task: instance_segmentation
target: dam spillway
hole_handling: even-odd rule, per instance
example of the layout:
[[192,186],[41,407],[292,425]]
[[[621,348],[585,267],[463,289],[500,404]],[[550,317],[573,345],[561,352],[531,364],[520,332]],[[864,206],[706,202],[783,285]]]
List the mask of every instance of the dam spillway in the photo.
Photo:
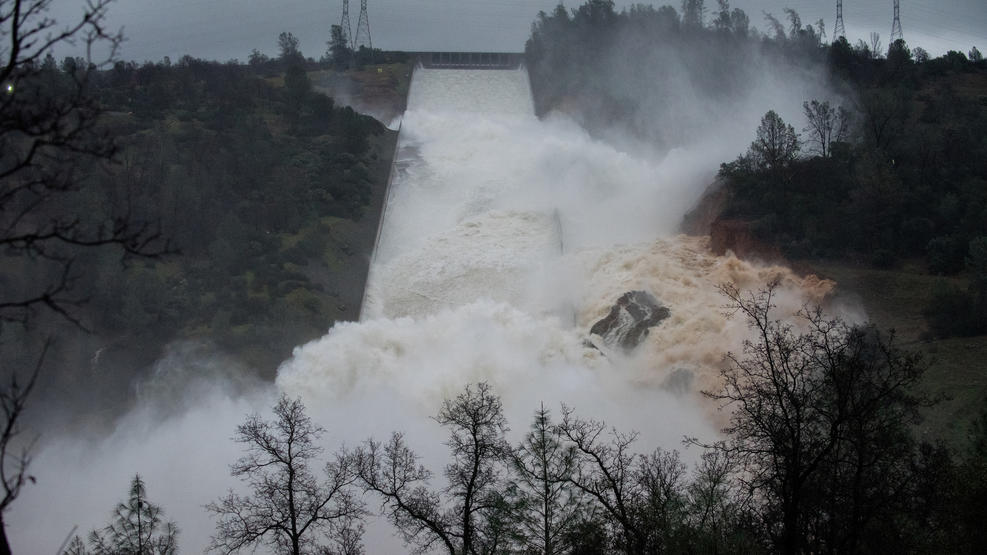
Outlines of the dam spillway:
[[[413,413],[425,418],[468,383],[487,382],[503,395],[505,412],[523,421],[540,402],[557,408],[562,401],[619,427],[638,429],[651,445],[676,446],[684,435],[709,438],[712,424],[697,392],[715,385],[725,351],[740,349],[747,333],[743,320],[726,317],[717,285],[730,282],[751,290],[777,278],[793,291],[825,285],[800,279],[786,269],[749,264],[730,256],[715,256],[708,250],[708,238],[675,236],[691,183],[680,176],[689,153],[652,156],[630,153],[589,135],[579,124],[561,114],[535,118],[525,69],[453,69],[420,66],[415,70],[398,141],[399,145],[359,322],[339,322],[322,338],[298,347],[278,370],[277,389],[337,410],[359,406],[346,416],[347,434],[359,438],[387,429],[407,430]],[[635,345],[624,345],[626,334],[600,321],[634,326]],[[643,330],[624,317],[644,312]],[[655,304],[641,311],[639,298]],[[613,313],[623,297],[626,310]],[[804,297],[792,294],[797,307]]]
[[451,69],[419,66],[413,75],[406,112],[402,123],[388,194],[369,275],[361,318],[418,316],[483,298],[518,305],[524,301],[523,285],[540,264],[558,253],[562,241],[558,215],[551,206],[522,204],[523,174],[504,171],[518,164],[514,153],[503,147],[503,137],[536,123],[527,72],[524,68]]
[[[564,115],[535,118],[525,69],[448,69],[441,64],[465,64],[463,57],[441,57],[415,71],[403,124],[360,322],[337,322],[324,337],[299,346],[280,367],[275,385],[228,379],[222,360],[189,362],[180,356],[160,361],[161,406],[187,406],[173,417],[162,417],[154,403],[134,410],[106,440],[71,438],[55,441],[32,463],[46,479],[27,491],[8,521],[37,552],[55,552],[51,530],[89,529],[100,524],[119,490],[91,484],[116,484],[136,469],[161,491],[161,502],[174,515],[196,515],[179,521],[187,551],[203,550],[215,528],[200,512],[231,485],[226,464],[242,454],[229,435],[248,413],[266,414],[278,394],[302,398],[318,423],[327,426],[326,445],[349,446],[399,430],[423,455],[422,462],[438,475],[446,461],[442,430],[430,416],[467,384],[484,380],[501,395],[517,441],[534,409],[542,405],[558,413],[561,403],[624,431],[641,431],[640,448],[679,448],[683,435],[714,440],[718,422],[697,392],[715,386],[724,351],[740,349],[747,332],[742,320],[725,318],[716,285],[729,282],[750,290],[776,279],[784,285],[790,314],[826,284],[801,278],[784,269],[759,266],[709,252],[705,238],[674,236],[683,211],[691,204],[687,168],[709,155],[684,150],[661,155],[632,154],[592,137]],[[601,345],[589,333],[628,292],[646,291],[667,311],[631,353]],[[368,552],[395,553],[407,551],[388,532],[368,532]],[[51,499],[73,499],[73,503],[51,503]]]

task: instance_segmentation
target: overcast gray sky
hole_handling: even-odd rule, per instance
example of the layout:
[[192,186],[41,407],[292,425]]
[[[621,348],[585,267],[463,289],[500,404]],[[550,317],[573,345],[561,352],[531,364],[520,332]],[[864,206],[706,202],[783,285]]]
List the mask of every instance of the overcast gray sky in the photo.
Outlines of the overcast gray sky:
[[[124,59],[157,61],[166,55],[176,59],[184,54],[223,61],[234,58],[245,60],[253,47],[273,56],[276,52],[276,36],[282,31],[290,31],[299,38],[304,55],[317,58],[324,52],[330,26],[340,21],[342,0],[122,0],[111,8],[111,25],[123,28],[128,39],[121,54]],[[368,0],[368,12],[375,47],[402,50],[521,51],[538,10],[552,10],[558,0]],[[902,0],[902,23],[906,41],[913,47],[921,46],[936,56],[950,49],[966,52],[975,45],[987,53],[987,0]],[[824,18],[828,34],[832,34],[836,1],[810,0],[733,0],[730,6],[744,8],[757,28],[766,29],[762,12],[768,11],[782,19],[785,6],[796,9],[806,24]],[[844,15],[848,38],[853,42],[877,31],[886,46],[892,22],[892,0],[844,0]],[[81,12],[80,0],[57,0],[52,16],[65,21]],[[360,10],[360,0],[350,0],[351,25],[355,34]],[[617,8],[648,2],[617,0]],[[656,6],[668,4],[678,7],[681,0],[652,2]],[[562,3],[571,9],[582,1],[568,0]],[[708,7],[715,7],[715,0],[707,0]]]

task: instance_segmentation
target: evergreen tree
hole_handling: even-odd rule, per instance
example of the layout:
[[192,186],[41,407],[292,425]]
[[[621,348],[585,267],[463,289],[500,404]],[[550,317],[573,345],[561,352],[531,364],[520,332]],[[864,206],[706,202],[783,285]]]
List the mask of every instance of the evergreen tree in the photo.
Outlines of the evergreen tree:
[[584,511],[583,500],[568,479],[574,470],[575,456],[572,448],[563,444],[558,431],[551,421],[550,412],[542,405],[535,415],[529,431],[511,455],[513,478],[511,484],[514,495],[519,499],[516,519],[521,542],[526,548],[545,555],[568,552],[567,540],[571,536]]
[[101,530],[93,530],[89,536],[91,551],[87,551],[79,537],[74,538],[66,553],[73,555],[83,555],[89,553],[96,555],[172,555],[177,552],[178,527],[172,522],[163,522],[163,509],[148,500],[145,484],[139,475],[135,475],[131,485],[128,499],[115,508],[113,521]]

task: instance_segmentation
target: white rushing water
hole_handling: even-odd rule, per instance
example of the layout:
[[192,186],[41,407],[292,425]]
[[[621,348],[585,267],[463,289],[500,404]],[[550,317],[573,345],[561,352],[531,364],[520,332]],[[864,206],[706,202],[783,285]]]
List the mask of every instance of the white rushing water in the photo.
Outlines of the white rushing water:
[[[559,116],[540,121],[534,115],[526,70],[416,70],[399,141],[398,162],[360,322],[336,324],[325,337],[298,348],[279,370],[276,387],[233,388],[198,361],[195,380],[189,380],[190,361],[180,356],[163,359],[154,381],[179,387],[146,388],[164,393],[122,420],[112,436],[91,442],[83,438],[57,438],[47,443],[31,466],[40,483],[26,490],[7,519],[16,552],[53,553],[75,524],[82,535],[106,522],[135,472],[145,477],[150,499],[163,506],[180,527],[183,552],[201,552],[215,526],[202,507],[238,483],[227,474],[240,449],[229,439],[247,411],[266,414],[279,391],[302,397],[315,421],[328,429],[323,441],[328,451],[400,430],[434,470],[445,461],[444,432],[431,420],[443,398],[454,395],[469,383],[485,379],[501,394],[514,438],[520,437],[541,401],[556,412],[563,401],[583,417],[603,419],[620,429],[641,431],[638,449],[679,448],[684,435],[712,438],[722,418],[697,392],[714,385],[725,350],[737,348],[747,332],[742,322],[725,318],[716,285],[727,282],[754,289],[779,276],[786,286],[782,302],[792,308],[827,291],[829,284],[799,279],[784,268],[764,267],[709,253],[706,238],[674,235],[683,212],[695,201],[720,153],[693,149],[649,157],[634,156],[592,139],[574,123]],[[630,290],[645,290],[670,309],[670,316],[651,331],[644,343],[628,354],[611,351],[587,333],[621,295]],[[404,551],[388,527],[377,524],[367,530],[368,553]],[[176,410],[174,399],[187,399]]]
[[[368,284],[361,323],[337,325],[326,337],[300,348],[280,369],[278,383],[283,389],[321,399],[390,387],[434,410],[441,397],[474,380],[492,381],[506,396],[539,399],[556,405],[577,390],[595,396],[611,387],[618,398],[642,382],[653,385],[651,403],[667,405],[666,379],[688,373],[696,385],[712,385],[725,349],[738,347],[744,324],[724,318],[716,285],[730,281],[745,287],[760,287],[774,275],[785,274],[793,291],[804,285],[784,269],[755,267],[732,257],[712,257],[701,238],[674,237],[674,230],[698,189],[697,175],[690,175],[687,152],[674,152],[662,158],[640,159],[593,139],[568,120],[535,118],[526,70],[417,69],[402,126],[396,170]],[[624,292],[636,289],[646,290],[671,309],[671,317],[652,331],[646,343],[628,357],[587,345],[588,330]],[[676,392],[697,415],[705,410],[695,400],[696,387],[676,388]],[[670,427],[662,438],[675,444],[684,431]],[[709,420],[698,415],[690,425],[708,430]],[[640,428],[642,421],[631,418],[627,424]],[[595,415],[622,420],[623,414]]]

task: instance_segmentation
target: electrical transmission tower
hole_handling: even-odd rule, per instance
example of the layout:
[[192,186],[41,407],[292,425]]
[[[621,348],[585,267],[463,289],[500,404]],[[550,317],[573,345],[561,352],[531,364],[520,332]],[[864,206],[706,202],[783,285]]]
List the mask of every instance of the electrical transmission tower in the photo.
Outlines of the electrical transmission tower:
[[900,19],[900,0],[894,0],[894,16],[890,39],[891,45],[898,40],[903,40],[903,34]]
[[358,26],[352,47],[354,50],[358,50],[361,46],[365,45],[371,50],[373,49],[369,23],[369,18],[367,8],[367,0],[361,0],[361,10],[358,22]]
[[343,41],[345,46],[352,47],[352,34],[349,13],[349,0],[342,0],[342,15],[340,24]]
[[837,9],[836,22],[833,36],[835,40],[841,37],[845,37],[845,30],[843,16],[843,0],[837,0]]

